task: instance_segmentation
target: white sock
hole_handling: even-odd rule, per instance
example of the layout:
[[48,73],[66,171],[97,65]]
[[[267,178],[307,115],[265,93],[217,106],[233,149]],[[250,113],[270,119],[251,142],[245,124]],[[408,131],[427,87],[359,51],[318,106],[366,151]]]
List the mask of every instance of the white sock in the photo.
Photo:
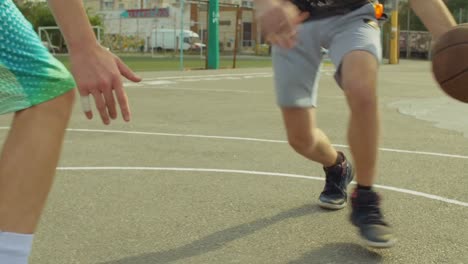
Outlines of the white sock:
[[0,263],[17,264],[27,264],[29,256],[31,251],[33,238],[33,234],[22,234],[6,232],[0,232]]

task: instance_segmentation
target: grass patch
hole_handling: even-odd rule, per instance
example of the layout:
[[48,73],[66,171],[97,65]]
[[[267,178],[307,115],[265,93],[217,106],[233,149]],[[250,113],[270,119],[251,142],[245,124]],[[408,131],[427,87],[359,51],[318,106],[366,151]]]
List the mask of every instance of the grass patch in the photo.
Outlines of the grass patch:
[[[171,71],[180,70],[180,61],[178,57],[159,57],[153,58],[149,56],[134,56],[123,55],[119,57],[134,71]],[[272,66],[271,59],[267,57],[238,57],[236,64],[236,68],[255,68],[270,67]],[[205,69],[205,60],[195,56],[186,56],[183,63],[185,69]],[[220,68],[232,68],[233,61],[232,57],[220,57]],[[69,56],[57,56],[58,61],[59,59],[68,69],[70,66]]]

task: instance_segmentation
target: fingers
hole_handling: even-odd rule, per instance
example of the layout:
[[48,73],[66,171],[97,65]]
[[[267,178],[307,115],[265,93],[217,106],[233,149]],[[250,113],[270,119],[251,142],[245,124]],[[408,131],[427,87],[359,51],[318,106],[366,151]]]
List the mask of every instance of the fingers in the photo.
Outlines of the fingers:
[[297,26],[309,17],[309,12],[304,12],[300,13],[295,6],[287,4],[276,9],[271,11],[272,12],[276,11],[275,17],[273,14],[269,16],[266,15],[263,17],[262,26],[266,35],[267,40],[273,44],[279,46],[283,48],[291,48],[295,46],[297,42]]
[[[120,106],[123,118],[126,122],[130,120],[130,114],[127,96],[123,88],[122,83],[119,77],[116,77],[113,82],[110,82],[106,85],[102,84],[94,89],[89,89],[94,99],[96,107],[99,113],[104,124],[110,124],[110,119],[116,119],[117,117],[116,101],[114,97],[114,89],[117,97],[118,102]],[[81,96],[80,99],[82,108],[85,114],[88,119],[92,119],[93,115],[90,100],[90,94],[84,95],[87,92],[80,92]]]
[[87,118],[90,119],[93,117],[92,108],[90,101],[90,96],[94,97],[94,103],[104,124],[108,125],[112,119],[116,119],[118,115],[118,106],[122,114],[122,118],[126,121],[130,121],[130,109],[127,96],[124,90],[121,75],[134,82],[138,82],[142,80],[117,57],[108,51],[98,50],[91,59],[84,59],[81,57],[74,57],[75,66],[72,70],[76,79],[78,79],[77,83],[81,98],[80,99],[82,108]]
[[85,114],[85,115],[88,119],[92,119],[93,117],[91,105],[89,96],[89,92],[88,89],[85,88],[80,85],[78,85],[78,89],[80,96],[80,101],[82,109],[82,110]]
[[122,116],[125,122],[131,121],[130,120],[131,114],[127,96],[124,89],[121,81],[120,78],[119,78],[113,81],[113,83],[116,97],[120,107]]
[[308,12],[302,12],[298,15],[300,16],[295,17],[292,22],[293,24],[297,25],[302,23],[310,17],[310,13]]
[[97,91],[93,91],[92,95],[93,95],[97,109],[99,112],[103,123],[107,125],[110,124],[109,114],[108,113],[106,104],[102,94],[100,91],[96,90]]
[[267,40],[272,43],[272,44],[277,45],[283,48],[292,48],[296,44],[296,40],[297,32],[294,25],[289,22],[290,21],[284,20],[278,24],[276,32],[272,32],[267,36]]
[[81,95],[80,98],[80,100],[83,112],[85,113],[85,115],[88,119],[92,119],[93,116],[91,107],[89,95]]
[[103,94],[104,98],[108,113],[109,113],[110,118],[115,120],[117,117],[116,105],[113,92],[112,93],[112,89],[108,89],[103,92]]
[[282,48],[291,48],[295,46],[297,42],[297,32],[293,31],[288,34],[270,34],[267,38],[267,40],[273,44],[278,46]]
[[137,76],[130,68],[117,57],[115,57],[116,59],[116,63],[120,72],[120,74],[129,80],[135,82],[139,82],[141,81],[141,77]]

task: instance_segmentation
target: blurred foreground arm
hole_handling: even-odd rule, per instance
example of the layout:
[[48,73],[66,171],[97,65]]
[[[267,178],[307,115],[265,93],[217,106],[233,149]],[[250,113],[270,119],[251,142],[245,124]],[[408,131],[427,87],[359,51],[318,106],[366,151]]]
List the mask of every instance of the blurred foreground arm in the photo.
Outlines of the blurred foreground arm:
[[305,20],[310,15],[306,12],[301,13],[296,6],[289,1],[285,0],[254,0],[256,11],[256,18],[260,25],[263,33],[267,40],[273,44],[277,45],[284,48],[291,48],[296,44],[297,26]]
[[67,44],[71,62],[71,71],[76,81],[81,98],[83,110],[88,118],[92,119],[92,113],[89,101],[89,95],[93,96],[102,120],[105,125],[110,123],[109,117],[113,119],[117,118],[116,103],[114,97],[114,93],[120,107],[123,119],[126,121],[130,121],[130,110],[127,97],[122,84],[121,75],[132,81],[137,82],[142,80],[137,76],[116,56],[102,47],[97,41],[85,11],[83,4],[81,0],[48,0],[49,5],[61,30]]

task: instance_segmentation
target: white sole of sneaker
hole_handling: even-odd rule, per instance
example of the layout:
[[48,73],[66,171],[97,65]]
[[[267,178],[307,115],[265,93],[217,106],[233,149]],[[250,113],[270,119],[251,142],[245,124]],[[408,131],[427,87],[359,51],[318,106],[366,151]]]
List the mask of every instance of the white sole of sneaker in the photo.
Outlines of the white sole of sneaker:
[[347,203],[346,202],[340,205],[333,204],[327,203],[325,203],[319,200],[318,203],[319,206],[324,209],[335,210],[337,210],[345,208]]
[[364,242],[368,245],[367,246],[374,248],[388,248],[392,247],[396,244],[397,240],[398,239],[393,239],[386,242],[375,242],[367,240],[363,238]]

